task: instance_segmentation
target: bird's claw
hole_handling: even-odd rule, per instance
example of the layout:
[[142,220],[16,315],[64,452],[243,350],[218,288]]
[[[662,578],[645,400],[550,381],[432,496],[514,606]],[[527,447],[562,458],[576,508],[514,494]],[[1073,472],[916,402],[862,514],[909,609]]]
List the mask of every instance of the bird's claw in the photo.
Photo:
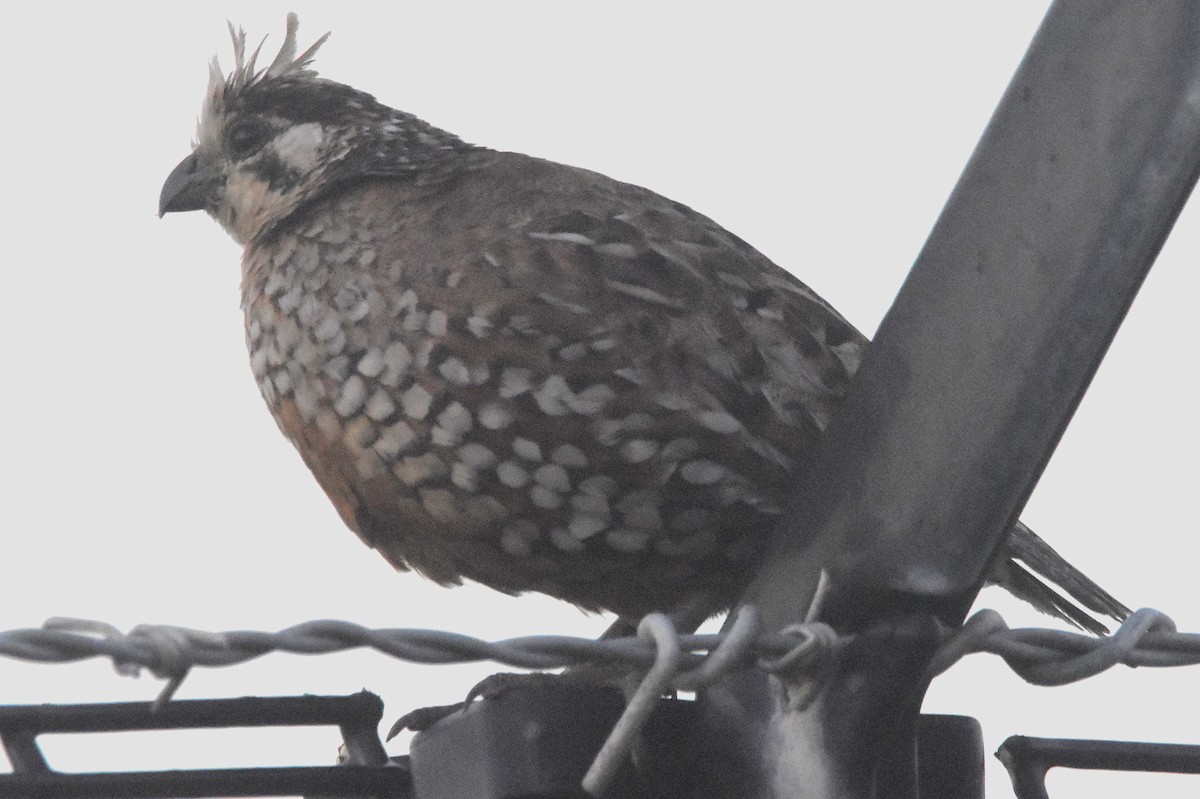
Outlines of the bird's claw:
[[425,707],[412,710],[400,717],[391,727],[388,732],[385,740],[390,741],[406,729],[416,732],[424,731],[438,722],[463,709],[470,703],[469,702],[462,702],[446,705]]

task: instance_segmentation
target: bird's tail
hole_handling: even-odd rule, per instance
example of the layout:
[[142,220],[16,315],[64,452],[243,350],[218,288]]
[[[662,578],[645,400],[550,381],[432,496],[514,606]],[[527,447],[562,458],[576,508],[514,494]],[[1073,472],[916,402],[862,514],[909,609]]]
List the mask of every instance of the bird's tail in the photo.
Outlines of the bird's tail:
[[[1098,635],[1106,634],[1109,630],[1087,611],[1122,621],[1130,614],[1130,610],[1066,560],[1028,527],[1019,521],[1003,545],[990,574],[990,579],[1043,612]],[[1039,578],[1045,578],[1060,589],[1061,593]]]

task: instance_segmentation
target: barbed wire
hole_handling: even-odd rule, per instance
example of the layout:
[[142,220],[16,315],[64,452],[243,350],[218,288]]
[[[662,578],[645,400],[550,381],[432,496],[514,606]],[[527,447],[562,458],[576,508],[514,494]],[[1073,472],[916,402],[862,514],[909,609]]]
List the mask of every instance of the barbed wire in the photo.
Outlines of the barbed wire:
[[[100,657],[111,659],[118,673],[136,676],[144,669],[167,681],[154,705],[168,702],[192,668],[231,666],[274,652],[316,655],[366,647],[407,662],[437,664],[494,661],[514,667],[541,670],[595,663],[623,663],[646,672],[582,784],[589,795],[601,795],[626,756],[660,696],[668,690],[698,690],[731,672],[756,666],[803,686],[801,705],[812,701],[820,693],[838,647],[852,640],[820,622],[794,625],[774,634],[762,631],[755,608],[745,606],[722,634],[678,635],[667,616],[652,613],[643,620],[635,637],[598,640],[564,636],[535,635],[490,642],[464,635],[429,629],[370,629],[347,621],[314,620],[276,632],[250,631],[211,632],[169,625],[138,625],[126,633],[105,622],[66,618],[49,618],[42,627],[0,632],[0,656],[35,662],[62,663]],[[1173,621],[1159,610],[1141,609],[1130,615],[1113,634],[1104,637],[1040,628],[1010,629],[997,611],[980,610],[955,631],[948,630],[927,674],[931,679],[970,653],[987,652],[1000,656],[1023,680],[1040,685],[1060,685],[1094,676],[1116,665],[1166,667],[1200,664],[1200,634],[1177,632]]]
[[[41,627],[0,632],[0,656],[35,662],[64,663],[93,658],[110,658],[119,673],[134,675],[145,669],[162,678],[180,677],[193,667],[220,667],[240,664],[274,652],[313,655],[368,648],[404,661],[429,664],[493,661],[518,668],[544,670],[588,663],[623,663],[636,668],[648,668],[656,662],[657,639],[638,637],[599,640],[557,635],[533,635],[491,642],[453,632],[411,628],[372,629],[346,621],[315,620],[274,632],[240,630],[213,632],[169,625],[138,625],[126,633],[104,622],[53,617]],[[980,610],[959,629],[948,633],[930,671],[938,674],[969,653],[986,652],[1001,656],[1024,680],[1041,685],[1056,685],[1086,679],[1115,665],[1164,667],[1200,664],[1200,634],[1177,632],[1171,619],[1158,610],[1142,609],[1132,614],[1113,634],[1104,637],[1042,628],[1009,628],[997,611]],[[681,653],[676,677],[694,689],[732,671],[756,665],[777,672],[794,670],[802,652],[807,659],[848,639],[817,623],[796,625],[777,633],[761,632],[754,608],[742,608],[742,625],[722,634],[673,635],[673,640]],[[737,646],[721,648],[723,641],[736,638]]]

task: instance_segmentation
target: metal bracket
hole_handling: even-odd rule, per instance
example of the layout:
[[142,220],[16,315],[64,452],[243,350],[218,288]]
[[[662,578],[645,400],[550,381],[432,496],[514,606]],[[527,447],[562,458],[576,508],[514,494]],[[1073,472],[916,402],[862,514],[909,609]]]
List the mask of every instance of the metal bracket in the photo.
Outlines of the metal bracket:
[[1017,799],[1049,799],[1045,784],[1046,773],[1053,767],[1114,771],[1129,771],[1200,774],[1200,745],[1054,739],[1014,736],[1003,742],[996,755],[1009,772]]
[[[152,703],[0,706],[0,741],[14,769],[11,775],[0,775],[0,798],[48,797],[106,799],[136,797],[292,796],[296,795],[369,796],[409,799],[413,794],[408,770],[390,764],[376,731],[384,708],[378,696],[365,691],[349,696],[313,696],[172,701],[155,710]],[[46,733],[75,733],[229,727],[304,726],[335,725],[341,730],[347,762],[343,766],[185,770],[118,773],[67,774],[53,771],[37,745],[37,736]]]

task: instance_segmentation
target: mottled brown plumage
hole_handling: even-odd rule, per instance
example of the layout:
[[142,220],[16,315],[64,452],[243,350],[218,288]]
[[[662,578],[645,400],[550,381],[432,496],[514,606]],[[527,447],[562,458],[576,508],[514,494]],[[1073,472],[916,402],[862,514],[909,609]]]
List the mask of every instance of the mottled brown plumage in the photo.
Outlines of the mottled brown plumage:
[[[537,591],[624,616],[687,608],[693,619],[728,608],[750,576],[788,494],[790,477],[837,409],[867,341],[810,289],[711,220],[655,193],[589,171],[471,145],[349,87],[318,78],[306,65],[315,47],[296,60],[294,17],[276,62],[259,74],[244,58],[244,38],[235,37],[238,65],[228,79],[215,70],[193,153],[163,187],[162,211],[208,209],[244,247],[243,298],[252,368],[269,408],[352,530],[399,569],[413,569],[444,585],[471,579],[507,592]],[[1018,553],[1032,568],[1062,580],[1089,608],[1119,616],[1124,609],[1021,527]],[[1029,598],[1042,585],[1005,559],[996,574]],[[1052,592],[1032,599],[1086,625],[1088,617]]]

